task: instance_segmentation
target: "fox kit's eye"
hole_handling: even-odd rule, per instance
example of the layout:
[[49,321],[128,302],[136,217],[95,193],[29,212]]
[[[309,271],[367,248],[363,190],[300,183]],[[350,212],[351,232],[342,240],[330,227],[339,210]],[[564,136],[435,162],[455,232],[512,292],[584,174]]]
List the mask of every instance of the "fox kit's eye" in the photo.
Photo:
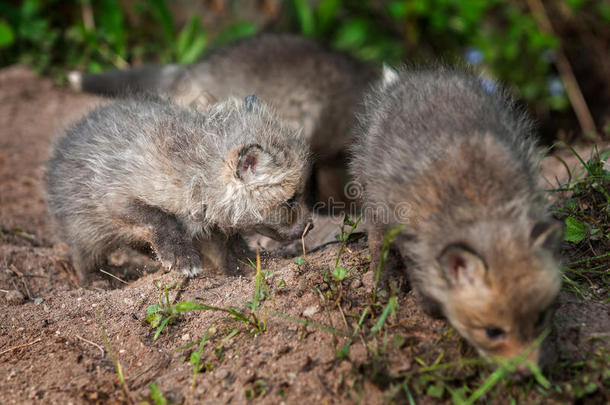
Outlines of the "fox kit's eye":
[[497,340],[503,338],[506,334],[504,330],[500,328],[494,327],[488,327],[484,329],[487,337],[492,340]]

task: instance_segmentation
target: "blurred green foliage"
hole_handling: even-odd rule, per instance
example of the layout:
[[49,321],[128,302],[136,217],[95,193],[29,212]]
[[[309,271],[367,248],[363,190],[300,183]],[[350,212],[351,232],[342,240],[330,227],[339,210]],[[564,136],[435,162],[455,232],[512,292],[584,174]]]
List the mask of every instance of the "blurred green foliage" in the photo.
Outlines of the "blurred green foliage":
[[[367,61],[394,64],[406,61],[415,63],[438,58],[451,61],[462,60],[477,67],[490,79],[488,84],[493,87],[496,80],[513,84],[523,99],[545,109],[563,110],[569,105],[563,86],[554,69],[554,53],[560,45],[560,39],[541,32],[534,19],[527,11],[526,2],[521,0],[284,0],[279,19],[286,18],[289,22],[287,29],[318,39]],[[135,0],[128,2],[113,0],[24,0],[16,4],[0,1],[0,64],[25,63],[42,73],[63,77],[68,69],[80,69],[94,72],[115,67],[125,67],[133,63],[151,62],[190,64],[199,59],[210,49],[239,38],[256,34],[258,27],[252,22],[239,22],[228,27],[213,37],[195,14],[183,27],[177,27],[167,0]],[[605,0],[556,0],[574,13],[586,11],[606,23],[610,22],[610,3]]]
[[[407,61],[415,63],[435,58],[452,61],[462,59],[473,65],[478,65],[484,74],[515,85],[523,99],[552,109],[563,110],[569,105],[562,83],[553,69],[554,51],[559,47],[559,39],[541,32],[532,16],[524,10],[522,2],[501,0],[435,0],[419,1],[415,0],[363,1],[337,0],[320,0],[315,7],[308,0],[291,0],[293,16],[303,35],[322,39],[365,60],[392,64]],[[602,0],[563,0],[576,12],[585,6],[598,8],[603,19],[608,20],[608,3]]]
[[[131,62],[152,61],[167,63],[191,64],[201,58],[205,51],[213,45],[229,42],[238,38],[256,33],[256,26],[248,22],[241,22],[228,27],[218,35],[214,44],[210,43],[209,35],[196,16],[191,17],[187,24],[178,30],[174,23],[174,18],[165,0],[138,0],[126,3],[115,0],[25,0],[16,5],[0,1],[0,49],[0,66],[16,63],[25,63],[40,73],[49,74],[61,79],[69,69],[80,69],[96,72],[111,68],[126,68]],[[134,18],[126,19],[127,12]]]

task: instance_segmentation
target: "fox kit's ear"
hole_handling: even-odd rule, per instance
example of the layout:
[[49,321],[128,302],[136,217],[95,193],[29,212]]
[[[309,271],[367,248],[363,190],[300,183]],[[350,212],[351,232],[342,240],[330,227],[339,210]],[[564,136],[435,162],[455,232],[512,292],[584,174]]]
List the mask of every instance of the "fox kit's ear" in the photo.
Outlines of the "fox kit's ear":
[[250,144],[243,147],[238,154],[236,168],[236,177],[245,182],[248,183],[259,180],[260,181],[265,181],[265,176],[267,176],[272,169],[273,161],[273,157],[258,144]]
[[563,224],[557,221],[543,221],[535,224],[531,232],[532,247],[537,248],[544,248],[553,251],[557,250],[563,238]]
[[486,271],[486,265],[482,259],[475,253],[463,244],[453,244],[447,246],[440,255],[438,259],[443,275],[451,287],[458,287],[477,286],[485,283]]
[[244,102],[245,106],[248,111],[252,111],[255,107],[260,107],[261,103],[259,98],[254,94],[252,94],[245,97]]

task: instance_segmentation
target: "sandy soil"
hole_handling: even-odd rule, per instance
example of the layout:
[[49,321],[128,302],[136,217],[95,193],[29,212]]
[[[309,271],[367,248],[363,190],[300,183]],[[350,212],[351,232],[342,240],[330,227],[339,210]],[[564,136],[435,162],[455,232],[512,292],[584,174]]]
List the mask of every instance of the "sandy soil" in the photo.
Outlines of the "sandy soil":
[[[254,291],[254,270],[244,265],[236,275],[210,274],[187,282],[173,273],[163,273],[154,262],[141,258],[126,265],[127,286],[105,275],[86,289],[78,285],[64,245],[58,241],[45,209],[41,183],[43,168],[53,137],[85,112],[105,101],[56,87],[23,68],[17,66],[0,71],[0,363],[0,403],[119,403],[123,397],[112,357],[119,359],[131,399],[138,401],[149,398],[151,383],[156,383],[167,398],[175,402],[200,403],[245,403],[248,397],[259,403],[355,403],[384,403],[390,396],[387,385],[375,376],[375,345],[384,345],[384,370],[389,376],[412,368],[415,357],[435,359],[441,351],[448,357],[473,356],[473,352],[444,321],[426,317],[405,285],[399,290],[397,316],[388,318],[388,334],[396,344],[356,341],[345,359],[334,353],[345,344],[347,338],[271,314],[273,312],[326,325],[349,334],[357,324],[359,311],[368,300],[372,277],[364,273],[369,263],[365,237],[350,242],[341,261],[346,268],[354,266],[354,277],[341,286],[341,308],[327,299],[330,285],[324,279],[324,270],[333,267],[339,246],[332,243],[307,255],[307,263],[298,266],[292,259],[264,256],[263,269],[268,269],[267,286],[272,295],[265,300],[257,314],[266,321],[264,333],[253,333],[252,328],[228,318],[226,312],[190,311],[154,341],[154,331],[146,322],[146,307],[157,303],[160,293],[154,281],[158,279],[163,286],[182,281],[182,285],[170,291],[170,301],[196,301],[219,307],[245,308]],[[606,336],[610,328],[609,305],[582,301],[567,293],[561,293],[558,315],[562,321],[555,341],[575,359],[593,345],[591,337]],[[175,350],[200,341],[209,327],[211,340],[204,346],[201,364],[205,364],[192,389],[193,369],[188,360],[197,347]],[[548,179],[563,175],[559,165],[549,161],[545,167]],[[217,349],[224,337],[236,329],[240,332]],[[123,252],[114,259],[119,265],[132,255]],[[373,323],[366,320],[363,327],[370,328]],[[394,258],[388,265],[399,267]]]

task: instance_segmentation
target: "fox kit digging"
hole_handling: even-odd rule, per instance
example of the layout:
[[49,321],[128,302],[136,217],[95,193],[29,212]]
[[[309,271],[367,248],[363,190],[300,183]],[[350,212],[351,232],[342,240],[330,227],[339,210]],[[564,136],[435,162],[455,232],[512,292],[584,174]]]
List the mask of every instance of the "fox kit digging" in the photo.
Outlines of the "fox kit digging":
[[[366,214],[369,224],[369,245],[372,258],[371,269],[376,269],[385,231],[402,223],[405,227],[395,242],[406,262],[411,282],[429,308],[440,311],[458,331],[484,355],[514,358],[529,347],[550,323],[550,309],[559,291],[561,280],[560,268],[555,253],[562,234],[562,228],[550,219],[544,197],[537,184],[540,155],[533,139],[529,121],[516,110],[509,98],[499,92],[488,92],[477,77],[463,72],[440,69],[436,71],[402,71],[398,73],[388,69],[381,84],[369,94],[361,124],[360,138],[353,150],[352,174],[363,187]],[[537,362],[541,356],[537,348],[527,357]]]
[[150,246],[163,265],[191,276],[200,273],[203,258],[221,269],[225,264],[225,246],[229,236],[241,231],[252,230],[280,240],[299,239],[311,217],[303,202],[302,193],[309,169],[308,150],[300,133],[286,128],[272,111],[253,95],[243,100],[232,99],[197,110],[182,108],[162,99],[127,100],[95,110],[68,131],[57,142],[49,160],[46,174],[48,206],[71,250],[72,260],[81,281],[86,281],[112,250],[127,245],[138,248]]

